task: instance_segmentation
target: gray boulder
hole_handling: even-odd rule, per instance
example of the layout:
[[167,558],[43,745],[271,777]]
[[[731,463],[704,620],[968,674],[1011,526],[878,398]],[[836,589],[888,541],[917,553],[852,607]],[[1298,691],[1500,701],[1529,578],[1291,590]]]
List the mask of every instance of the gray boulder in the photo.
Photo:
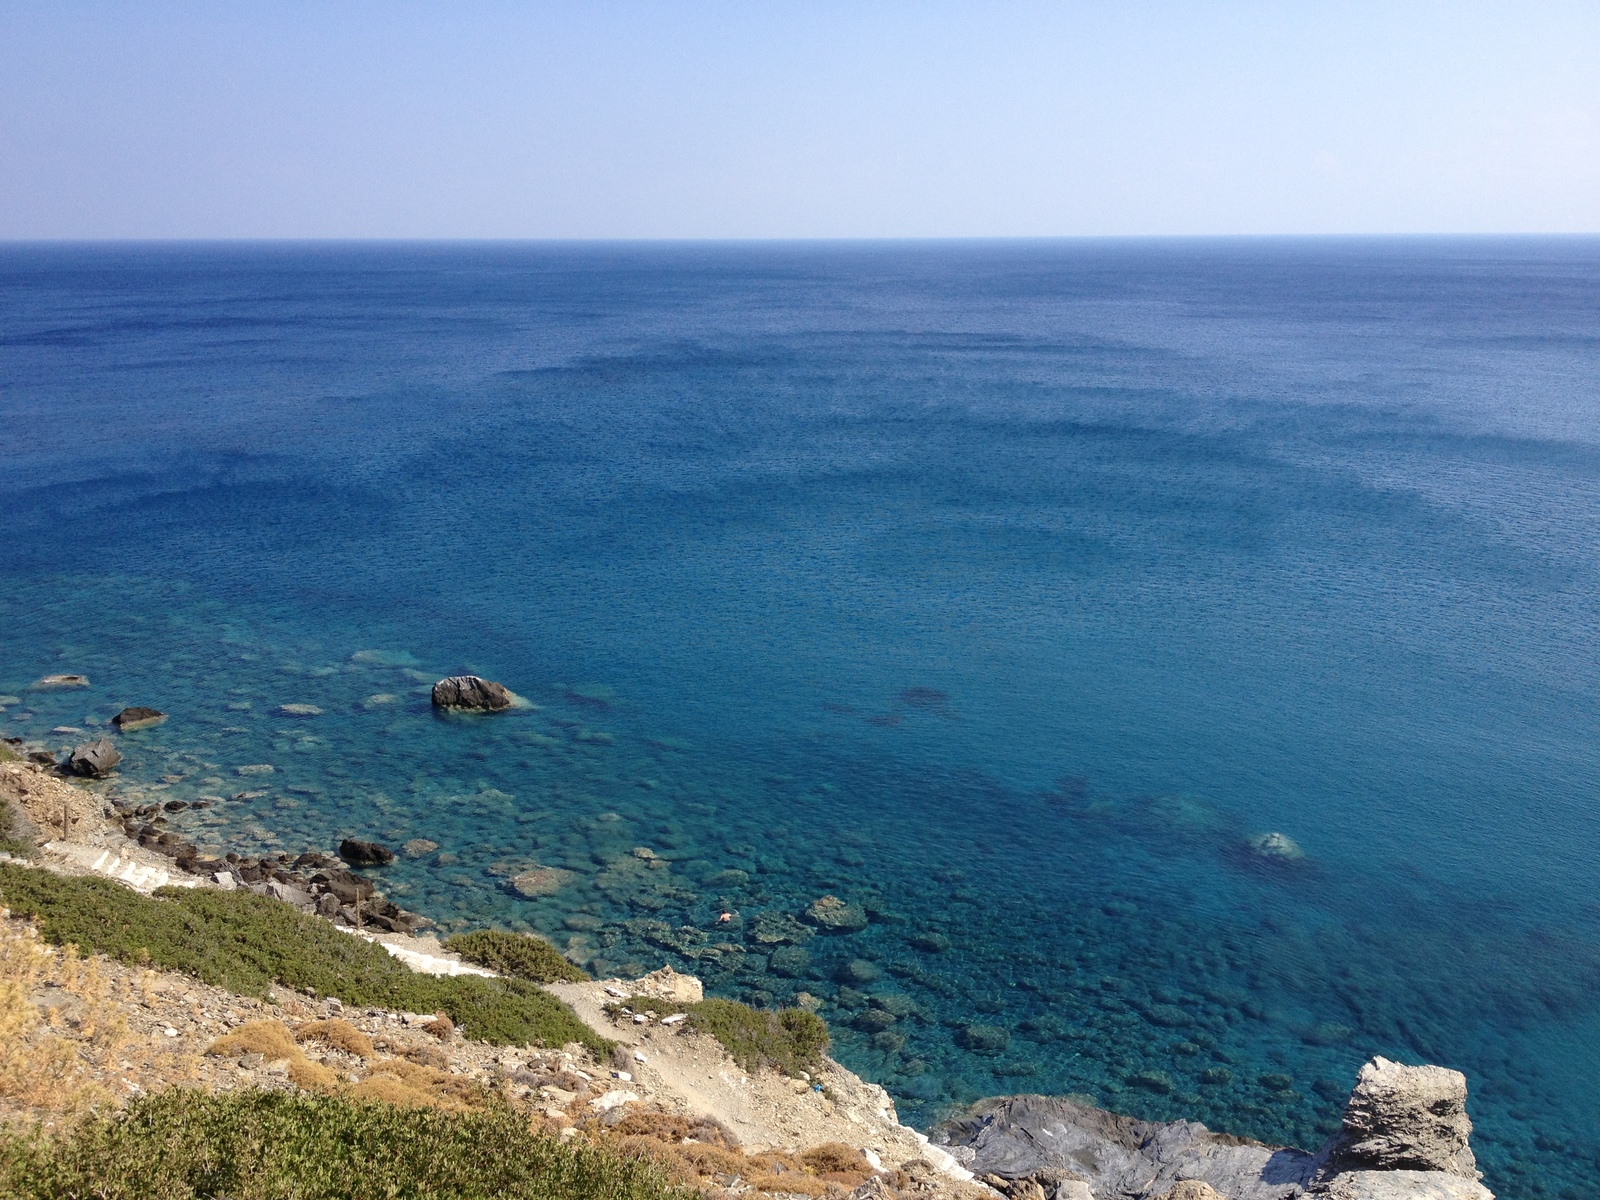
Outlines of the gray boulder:
[[110,775],[120,761],[122,756],[110,739],[102,737],[94,741],[80,745],[73,750],[67,763],[67,769],[72,774],[89,778],[104,778]]
[[298,908],[305,909],[315,907],[315,901],[310,893],[301,888],[275,880],[266,881],[267,895]]
[[1467,1084],[1463,1073],[1436,1066],[1410,1067],[1377,1056],[1362,1067],[1343,1116],[1343,1129],[1323,1153],[1330,1170],[1395,1170],[1443,1172],[1473,1180],[1480,1178],[1469,1142],[1472,1125],[1466,1112]]
[[432,690],[432,703],[436,708],[493,712],[511,708],[515,699],[511,692],[501,684],[472,675],[447,677],[434,684]]

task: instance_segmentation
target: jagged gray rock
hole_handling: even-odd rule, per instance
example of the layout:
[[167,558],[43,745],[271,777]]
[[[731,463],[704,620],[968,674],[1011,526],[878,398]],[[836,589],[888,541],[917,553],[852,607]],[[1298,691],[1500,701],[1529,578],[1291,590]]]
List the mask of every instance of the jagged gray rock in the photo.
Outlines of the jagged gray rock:
[[1438,1066],[1410,1067],[1377,1056],[1362,1067],[1343,1116],[1343,1129],[1323,1155],[1332,1170],[1440,1171],[1474,1180],[1480,1178],[1469,1142],[1472,1125],[1466,1112],[1467,1084],[1464,1074]]
[[515,699],[511,692],[501,684],[472,675],[446,677],[433,685],[431,696],[433,705],[440,708],[479,711],[499,711],[512,707]]
[[1200,1123],[1184,1121],[1165,1123],[1140,1121],[1063,1098],[1025,1095],[981,1102],[965,1116],[938,1127],[933,1138],[961,1152],[956,1157],[974,1173],[1006,1179],[1076,1177],[1086,1180],[1096,1200],[1135,1200],[1167,1194],[1181,1182],[1192,1180],[1207,1183],[1230,1200],[1288,1200],[1303,1193],[1317,1171],[1316,1157],[1302,1151],[1272,1147],[1245,1139],[1212,1132]]
[[71,752],[66,768],[74,775],[91,778],[105,778],[115,769],[122,756],[110,739],[102,737],[94,741],[80,745]]
[[1144,1200],[1152,1196],[1186,1200],[1295,1200],[1494,1200],[1480,1180],[1469,1143],[1465,1076],[1441,1067],[1407,1067],[1376,1057],[1363,1067],[1345,1112],[1343,1130],[1317,1154],[1212,1132],[1199,1122],[1143,1122],[1060,1097],[1022,1095],[987,1100],[933,1130],[933,1143],[946,1146],[963,1165],[1015,1199],[1022,1181],[1033,1181],[1049,1197],[1059,1200],[1061,1179],[1086,1179],[1095,1200]]

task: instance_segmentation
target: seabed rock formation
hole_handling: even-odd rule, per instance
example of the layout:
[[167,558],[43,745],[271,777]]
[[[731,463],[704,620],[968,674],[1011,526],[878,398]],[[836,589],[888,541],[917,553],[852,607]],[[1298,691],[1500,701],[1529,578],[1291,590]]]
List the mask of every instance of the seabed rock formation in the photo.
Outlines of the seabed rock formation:
[[1340,1200],[1493,1200],[1481,1183],[1469,1142],[1471,1125],[1465,1110],[1466,1080],[1462,1073],[1435,1066],[1409,1067],[1376,1057],[1363,1067],[1344,1114],[1342,1130],[1316,1154],[1215,1133],[1197,1122],[1143,1122],[1059,1097],[1026,1095],[988,1100],[936,1130],[933,1140],[1011,1200],[1121,1200],[1203,1200],[1213,1194],[1228,1200],[1291,1200],[1300,1196]]

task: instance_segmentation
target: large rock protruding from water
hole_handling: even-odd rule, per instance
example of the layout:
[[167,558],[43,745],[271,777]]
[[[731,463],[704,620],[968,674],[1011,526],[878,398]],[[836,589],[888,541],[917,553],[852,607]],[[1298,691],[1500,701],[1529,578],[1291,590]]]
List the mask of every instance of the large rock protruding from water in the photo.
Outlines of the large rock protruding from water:
[[986,1100],[932,1132],[935,1145],[944,1145],[960,1163],[1013,1199],[1071,1200],[1086,1185],[1096,1200],[1137,1200],[1174,1193],[1183,1200],[1203,1196],[1202,1183],[1226,1200],[1488,1200],[1494,1197],[1480,1182],[1468,1140],[1465,1076],[1439,1067],[1407,1067],[1377,1057],[1363,1067],[1345,1112],[1343,1130],[1317,1155],[1212,1132],[1199,1122],[1143,1122],[1060,1097],[1025,1095]]
[[445,677],[432,687],[432,702],[434,706],[447,709],[493,712],[511,708],[516,700],[513,694],[501,684],[472,675]]
[[122,756],[108,737],[80,745],[73,750],[66,765],[71,774],[89,778],[104,778],[110,775],[120,761]]
[[1472,1125],[1466,1112],[1467,1084],[1464,1074],[1438,1066],[1410,1067],[1377,1056],[1362,1067],[1343,1116],[1343,1130],[1324,1153],[1330,1167],[1342,1169],[1438,1171],[1476,1180],[1479,1176],[1469,1141]]

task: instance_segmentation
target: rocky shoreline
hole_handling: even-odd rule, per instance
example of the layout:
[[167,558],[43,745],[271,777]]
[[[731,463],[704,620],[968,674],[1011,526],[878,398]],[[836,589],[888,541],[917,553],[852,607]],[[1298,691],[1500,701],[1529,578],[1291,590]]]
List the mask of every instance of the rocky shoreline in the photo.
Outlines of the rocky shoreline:
[[[1437,1067],[1407,1068],[1378,1059],[1368,1064],[1346,1108],[1343,1131],[1316,1154],[1215,1134],[1195,1122],[1145,1123],[1068,1099],[1025,1095],[986,1100],[934,1130],[934,1140],[987,1187],[1014,1200],[1139,1200],[1170,1195],[1175,1200],[1283,1200],[1304,1195],[1341,1200],[1487,1200],[1467,1142],[1464,1077]],[[339,856],[314,852],[255,856],[206,854],[170,827],[169,815],[206,806],[207,800],[154,802],[105,796],[103,782],[115,769],[118,754],[108,738],[75,747],[65,759],[12,740],[25,761],[7,763],[1,780],[18,820],[10,835],[42,842],[60,869],[115,874],[68,852],[73,846],[99,849],[116,863],[142,861],[155,881],[249,891],[279,900],[352,930],[404,939],[431,926],[426,917],[399,908],[350,865],[381,861],[392,852],[368,843],[345,843]],[[866,913],[830,895],[808,919],[821,928],[864,926]],[[500,695],[467,679],[442,680],[447,700]],[[131,727],[160,722],[157,709],[129,710]],[[596,1029],[604,1019],[591,1014],[585,1018]]]

